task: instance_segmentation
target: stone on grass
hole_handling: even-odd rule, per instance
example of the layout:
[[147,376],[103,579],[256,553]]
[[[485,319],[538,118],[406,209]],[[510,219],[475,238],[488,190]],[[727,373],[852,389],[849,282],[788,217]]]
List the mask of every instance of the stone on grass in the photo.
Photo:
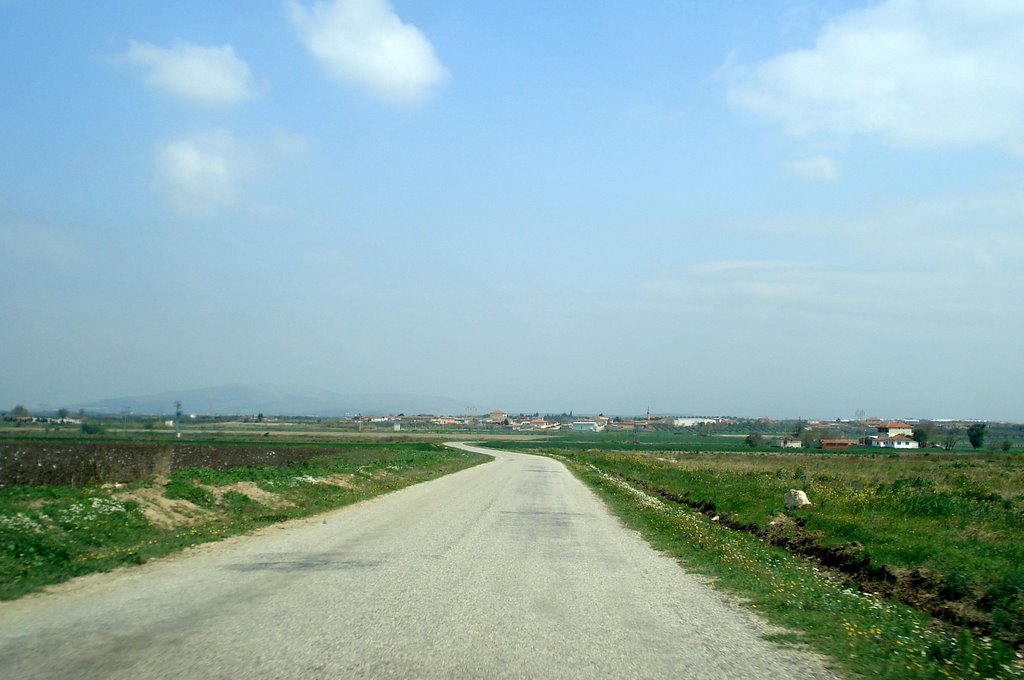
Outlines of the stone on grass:
[[784,503],[786,509],[796,509],[808,507],[811,507],[812,505],[804,491],[795,489],[791,489],[785,496]]

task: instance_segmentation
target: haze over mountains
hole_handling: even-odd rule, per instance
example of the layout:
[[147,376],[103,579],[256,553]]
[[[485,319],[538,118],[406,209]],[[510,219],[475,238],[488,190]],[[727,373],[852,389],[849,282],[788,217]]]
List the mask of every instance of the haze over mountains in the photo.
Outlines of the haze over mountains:
[[175,411],[175,401],[181,401],[182,412],[206,415],[257,414],[291,416],[339,416],[360,414],[419,413],[440,414],[465,413],[473,407],[464,402],[445,397],[399,393],[347,394],[295,386],[230,384],[214,387],[110,398],[73,406],[94,413],[123,413],[128,410],[135,414],[170,414]]

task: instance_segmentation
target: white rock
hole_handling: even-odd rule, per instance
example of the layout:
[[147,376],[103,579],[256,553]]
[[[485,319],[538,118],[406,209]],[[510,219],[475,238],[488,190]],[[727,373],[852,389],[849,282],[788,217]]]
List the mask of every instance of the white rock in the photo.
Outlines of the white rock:
[[784,501],[785,508],[789,509],[810,507],[812,504],[803,490],[792,489],[786,493]]

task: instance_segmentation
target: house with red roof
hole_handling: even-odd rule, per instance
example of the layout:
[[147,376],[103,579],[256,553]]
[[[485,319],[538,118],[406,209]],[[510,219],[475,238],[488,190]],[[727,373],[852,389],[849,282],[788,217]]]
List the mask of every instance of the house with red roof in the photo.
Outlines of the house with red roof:
[[903,435],[910,437],[913,433],[913,429],[911,425],[905,422],[899,421],[891,421],[887,422],[881,422],[876,425],[879,437],[893,437]]

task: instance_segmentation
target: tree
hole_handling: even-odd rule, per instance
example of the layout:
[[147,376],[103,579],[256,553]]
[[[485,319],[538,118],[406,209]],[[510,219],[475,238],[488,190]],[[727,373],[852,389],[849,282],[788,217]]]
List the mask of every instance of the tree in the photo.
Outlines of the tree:
[[982,447],[986,433],[987,425],[986,423],[975,423],[970,426],[967,431],[967,436],[972,448],[976,450]]
[[961,433],[958,429],[952,428],[944,432],[942,447],[947,450],[953,450],[959,441]]
[[916,440],[921,448],[926,447],[930,441],[932,441],[934,437],[934,425],[930,423],[913,427],[912,439]]
[[752,448],[756,448],[763,445],[763,437],[760,433],[752,432],[745,437],[745,443]]
[[88,422],[83,422],[81,425],[81,431],[85,434],[101,434],[105,433],[105,427],[98,423]]
[[29,416],[29,412],[24,405],[19,404],[15,406],[13,410],[11,411],[11,415],[15,417],[25,417]]
[[62,420],[66,419],[69,415],[69,411],[65,408],[60,408],[57,413],[58,417]]
[[1010,451],[1014,443],[1014,441],[1008,438],[1003,441],[1001,445],[1001,449],[1006,452]]

